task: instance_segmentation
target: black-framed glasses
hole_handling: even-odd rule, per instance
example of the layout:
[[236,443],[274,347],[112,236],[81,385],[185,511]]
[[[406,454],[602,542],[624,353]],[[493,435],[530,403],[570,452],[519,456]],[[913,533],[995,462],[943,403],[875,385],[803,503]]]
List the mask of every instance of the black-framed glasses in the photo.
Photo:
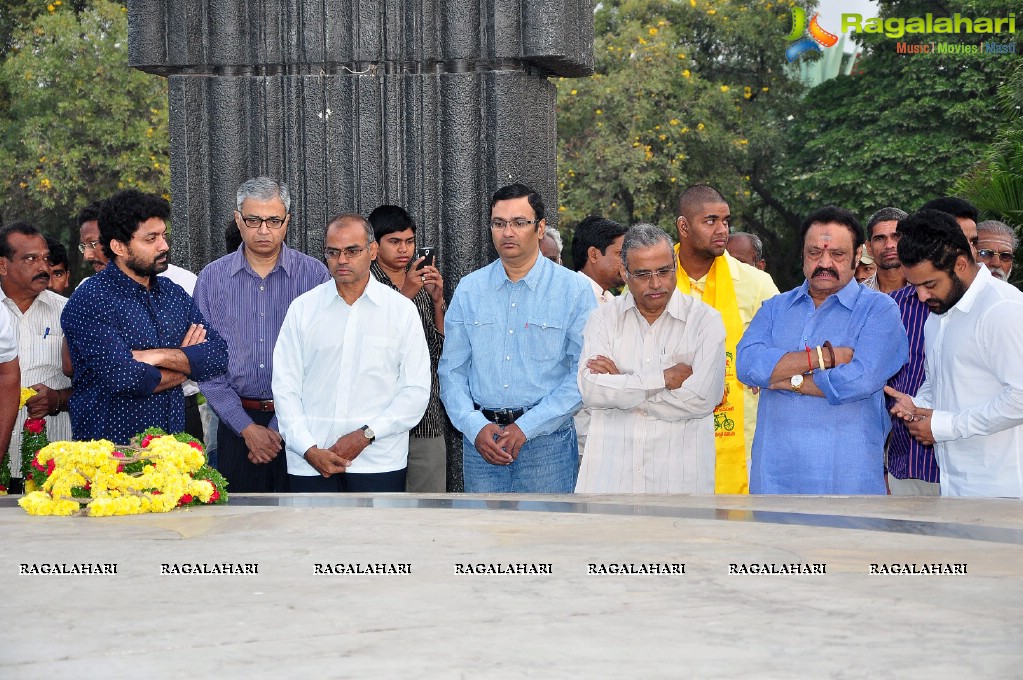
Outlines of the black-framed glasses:
[[626,271],[632,279],[645,283],[651,282],[655,276],[659,279],[664,278],[675,278],[675,266],[673,265],[652,271],[648,270],[643,270],[635,272],[626,269]]
[[353,259],[361,255],[364,251],[368,250],[368,246],[352,246],[341,249],[326,247],[323,251],[324,260],[337,260],[342,253],[347,259]]
[[1001,262],[1005,262],[1012,263],[1015,255],[1012,251],[995,251],[991,249],[978,249],[977,252],[978,258],[984,260],[989,260],[997,256]]
[[248,215],[241,218],[246,227],[253,229],[259,229],[265,223],[269,229],[276,230],[282,228],[287,219],[287,215],[283,218],[277,216],[265,217],[265,218],[253,215]]
[[523,229],[529,226],[537,224],[540,220],[528,220],[520,218],[512,220],[505,220],[497,218],[490,219],[490,227],[495,230],[503,230],[510,226],[516,229]]
[[99,240],[95,240],[84,243],[79,243],[78,248],[79,252],[83,254],[88,250],[93,249],[98,249],[101,244]]

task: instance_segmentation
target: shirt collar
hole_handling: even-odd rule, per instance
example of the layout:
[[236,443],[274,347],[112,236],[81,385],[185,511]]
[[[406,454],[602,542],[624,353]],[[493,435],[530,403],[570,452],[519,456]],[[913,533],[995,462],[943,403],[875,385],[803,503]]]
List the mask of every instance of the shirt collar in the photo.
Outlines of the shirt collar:
[[[556,265],[545,257],[538,251],[536,261],[523,279],[522,279],[531,290],[536,290],[542,277],[546,274],[547,267],[560,266]],[[498,289],[506,283],[512,284],[506,272],[502,261],[498,258],[491,274],[491,282],[494,288]]]
[[954,305],[952,309],[957,309],[964,313],[970,312],[982,289],[990,285],[993,277],[986,266],[980,265],[977,275],[966,291],[961,299]]
[[[244,253],[245,248],[244,244],[235,251],[227,255],[229,259],[229,275],[233,276],[239,272],[245,270],[249,272],[254,276],[258,276],[247,260]],[[284,243],[282,243],[280,252],[276,263],[270,273],[272,273],[279,268],[283,269],[289,277],[292,272],[292,268],[296,259],[296,253]]]

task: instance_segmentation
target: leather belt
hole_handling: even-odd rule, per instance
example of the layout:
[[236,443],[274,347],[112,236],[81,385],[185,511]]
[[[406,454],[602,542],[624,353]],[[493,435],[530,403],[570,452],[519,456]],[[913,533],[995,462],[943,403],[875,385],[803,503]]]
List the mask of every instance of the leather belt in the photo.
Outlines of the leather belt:
[[275,412],[274,404],[274,400],[261,400],[241,398],[241,404],[245,409],[254,410],[262,412]]
[[482,408],[479,404],[474,404],[474,408],[482,413],[487,420],[493,423],[504,426],[512,424],[532,407],[527,407],[511,409],[507,408],[497,409],[490,409]]

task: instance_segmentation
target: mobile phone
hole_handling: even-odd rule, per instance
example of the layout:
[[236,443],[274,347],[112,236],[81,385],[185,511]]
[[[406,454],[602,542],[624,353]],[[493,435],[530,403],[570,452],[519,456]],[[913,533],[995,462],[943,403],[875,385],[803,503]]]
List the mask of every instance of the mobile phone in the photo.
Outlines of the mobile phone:
[[417,248],[416,255],[416,259],[425,258],[416,268],[418,270],[426,266],[433,266],[435,261],[434,247],[427,246],[425,247]]

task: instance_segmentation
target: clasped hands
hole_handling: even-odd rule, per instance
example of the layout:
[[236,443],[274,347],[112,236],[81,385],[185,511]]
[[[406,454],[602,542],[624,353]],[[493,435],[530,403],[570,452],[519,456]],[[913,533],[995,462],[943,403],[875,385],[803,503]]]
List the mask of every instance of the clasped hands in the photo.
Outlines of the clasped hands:
[[315,446],[310,447],[305,453],[305,459],[311,465],[325,478],[337,473],[344,473],[354,460],[370,443],[362,429],[357,429],[339,438],[333,445],[326,449]]
[[891,414],[903,420],[910,435],[922,445],[933,446],[935,442],[931,428],[933,409],[917,407],[910,396],[887,386],[883,389],[885,393],[896,401],[890,410]]

